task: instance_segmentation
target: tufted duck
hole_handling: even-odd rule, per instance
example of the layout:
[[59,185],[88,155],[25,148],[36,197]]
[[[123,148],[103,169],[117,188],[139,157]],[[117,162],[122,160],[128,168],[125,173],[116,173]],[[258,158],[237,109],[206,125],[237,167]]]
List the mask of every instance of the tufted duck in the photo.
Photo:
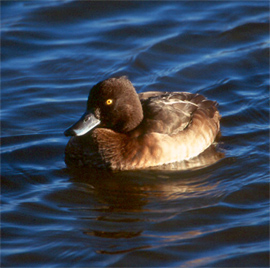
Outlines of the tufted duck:
[[190,159],[200,154],[212,144],[220,130],[220,115],[218,111],[216,102],[208,100],[202,95],[183,92],[146,92],[137,94],[131,82],[125,77],[107,79],[97,84],[91,89],[87,103],[87,109],[79,121],[65,131],[65,136],[72,136],[65,149],[65,161],[68,166],[77,166],[86,165],[114,170],[142,169]]

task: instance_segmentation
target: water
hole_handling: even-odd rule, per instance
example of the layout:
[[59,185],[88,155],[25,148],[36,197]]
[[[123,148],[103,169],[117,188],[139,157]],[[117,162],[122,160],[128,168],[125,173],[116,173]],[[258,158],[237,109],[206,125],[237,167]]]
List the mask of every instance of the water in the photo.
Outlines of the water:
[[[269,261],[269,59],[269,1],[184,2],[162,2],[17,1],[1,1],[2,55],[1,82],[2,111],[1,116],[1,168],[2,214],[1,267],[95,267],[99,266],[190,267],[268,267]],[[68,170],[64,162],[64,149],[68,140],[62,132],[84,112],[89,90],[94,83],[115,75],[128,75],[139,93],[150,90],[198,92],[219,102],[222,116],[221,126],[222,136],[219,142],[219,152],[225,156],[209,165],[177,171],[155,170],[112,173],[98,170]]]

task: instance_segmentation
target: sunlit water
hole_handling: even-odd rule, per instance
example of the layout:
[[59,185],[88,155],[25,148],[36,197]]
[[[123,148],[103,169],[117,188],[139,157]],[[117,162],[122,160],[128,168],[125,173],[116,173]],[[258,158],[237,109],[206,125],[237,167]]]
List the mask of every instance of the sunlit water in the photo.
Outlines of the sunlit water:
[[[1,267],[94,267],[98,266],[205,267],[268,267],[269,261],[269,39],[269,1],[181,2],[157,2],[23,1],[1,1],[1,46],[2,50],[1,83],[1,144],[2,204],[1,229]],[[153,90],[198,92],[220,103],[222,137],[218,144],[218,157],[212,162],[199,166],[190,164],[181,170],[154,170],[110,173],[105,171],[88,169],[74,170],[67,169],[64,162],[64,149],[68,140],[62,132],[84,112],[89,89],[97,82],[115,75],[128,75],[138,92]]]

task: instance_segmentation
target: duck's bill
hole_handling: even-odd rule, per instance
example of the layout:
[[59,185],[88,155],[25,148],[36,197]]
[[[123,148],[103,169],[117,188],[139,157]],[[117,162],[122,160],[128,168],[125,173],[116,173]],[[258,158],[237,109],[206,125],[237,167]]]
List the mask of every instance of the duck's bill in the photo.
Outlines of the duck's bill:
[[65,136],[81,136],[85,134],[95,127],[100,124],[100,120],[96,118],[94,114],[92,112],[88,111],[86,112],[85,112],[79,120],[79,121],[74,124],[70,127],[64,132]]

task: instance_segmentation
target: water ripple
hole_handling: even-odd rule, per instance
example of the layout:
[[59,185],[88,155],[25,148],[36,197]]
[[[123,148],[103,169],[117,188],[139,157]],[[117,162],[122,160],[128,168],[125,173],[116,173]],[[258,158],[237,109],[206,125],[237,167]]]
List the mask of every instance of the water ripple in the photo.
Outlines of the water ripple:
[[[208,267],[267,267],[269,262],[269,102],[269,9],[265,1],[213,2],[209,1],[177,2],[102,2],[65,0],[61,1],[4,1],[1,5],[2,25],[1,44],[2,51],[1,72],[1,203],[1,234],[2,266],[9,267],[32,266],[95,266]],[[89,90],[96,82],[115,75],[127,75],[132,81],[137,91],[142,92],[150,90],[198,92],[218,102],[221,115],[221,136],[216,145],[195,159],[175,165],[154,170],[132,171],[111,173],[99,170],[79,169],[67,169],[64,162],[64,151],[67,141],[62,131],[78,118],[85,109],[86,101]]]

